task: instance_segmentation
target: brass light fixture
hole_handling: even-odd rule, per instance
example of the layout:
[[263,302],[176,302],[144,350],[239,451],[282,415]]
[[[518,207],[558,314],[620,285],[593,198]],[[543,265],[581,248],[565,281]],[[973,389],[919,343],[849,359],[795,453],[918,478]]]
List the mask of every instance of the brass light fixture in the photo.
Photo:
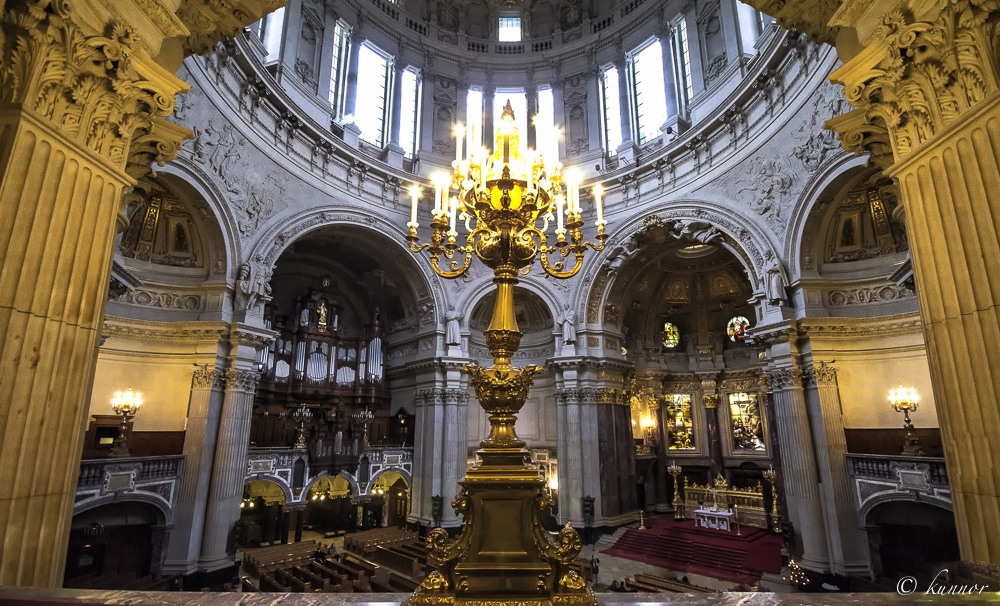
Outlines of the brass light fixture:
[[773,531],[780,534],[782,532],[778,501],[778,494],[776,490],[776,483],[777,475],[772,465],[768,470],[763,472],[763,477],[770,485],[772,497],[772,506],[770,514]]
[[[543,269],[554,278],[569,278],[580,271],[586,249],[603,250],[605,237],[600,187],[594,187],[598,244],[584,241],[578,183],[571,181],[564,192],[560,166],[530,152],[522,154],[509,100],[496,133],[494,153],[482,150],[462,161],[462,130],[457,128],[455,169],[450,181],[440,180],[436,183],[430,243],[418,244],[417,206],[421,195],[417,187],[410,190],[413,204],[407,239],[415,254],[427,250],[433,270],[444,278],[459,278],[469,269],[474,255],[493,270],[497,294],[492,320],[484,335],[494,361],[489,369],[470,363],[462,369],[470,374],[480,404],[489,415],[490,433],[477,452],[482,463],[469,470],[452,505],[465,521],[460,537],[451,542],[445,529],[434,529],[427,538],[429,558],[435,568],[409,600],[415,606],[458,604],[479,606],[504,601],[526,605],[593,606],[597,601],[581,576],[569,567],[582,548],[578,533],[568,525],[559,532],[556,544],[541,523],[544,513],[554,504],[537,469],[528,465],[529,453],[515,431],[516,413],[521,409],[539,366],[514,367],[509,363],[522,338],[514,314],[513,287],[538,257]],[[550,246],[547,233],[555,221],[554,242]],[[467,231],[462,245],[458,243],[460,225]],[[564,260],[573,255],[572,265]]]
[[142,398],[140,393],[136,393],[130,388],[123,392],[116,392],[115,396],[111,401],[112,408],[115,413],[122,416],[122,421],[118,435],[114,441],[111,452],[111,456],[120,457],[126,457],[130,456],[127,441],[128,419],[136,414],[142,403]]
[[914,389],[906,389],[901,385],[897,390],[890,390],[889,399],[893,409],[897,412],[903,412],[904,416],[904,428],[906,432],[902,454],[908,456],[922,456],[925,454],[920,445],[918,437],[914,434],[914,427],[909,417],[909,412],[918,410],[919,397]]
[[667,467],[667,471],[673,478],[673,500],[674,516],[676,520],[683,519],[683,513],[681,509],[681,503],[679,485],[679,477],[682,472],[682,468],[675,463],[677,462],[673,462]]
[[299,449],[303,449],[307,447],[307,443],[305,435],[305,427],[306,423],[312,416],[312,412],[304,403],[292,413],[293,420],[298,421],[297,436],[294,444],[294,448]]

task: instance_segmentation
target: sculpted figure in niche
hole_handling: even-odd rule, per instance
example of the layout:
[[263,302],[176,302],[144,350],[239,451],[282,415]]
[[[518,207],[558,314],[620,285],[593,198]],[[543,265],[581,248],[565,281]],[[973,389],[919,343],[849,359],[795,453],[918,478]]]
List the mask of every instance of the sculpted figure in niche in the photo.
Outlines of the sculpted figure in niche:
[[570,305],[566,305],[565,309],[566,311],[562,321],[562,331],[564,344],[575,343],[577,340],[575,328],[576,315],[575,312]]
[[779,261],[775,258],[768,267],[766,271],[765,284],[765,295],[768,301],[774,304],[783,304],[787,299],[786,289],[789,284]]
[[461,336],[460,321],[463,316],[455,310],[454,306],[451,305],[446,315],[447,324],[446,325],[446,344],[450,346],[455,345],[461,345]]
[[256,307],[258,303],[271,300],[271,288],[269,282],[269,277],[262,275],[262,271],[255,277],[251,276],[251,267],[249,263],[243,263],[239,265],[237,272],[237,284],[239,292],[238,300],[242,302],[246,309],[252,309]]

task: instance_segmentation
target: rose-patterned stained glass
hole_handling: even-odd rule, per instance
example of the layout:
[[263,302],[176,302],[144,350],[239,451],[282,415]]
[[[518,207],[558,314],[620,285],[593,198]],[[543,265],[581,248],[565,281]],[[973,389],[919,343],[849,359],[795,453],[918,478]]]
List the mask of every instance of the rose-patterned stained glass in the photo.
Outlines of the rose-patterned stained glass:
[[764,431],[759,403],[758,394],[754,393],[739,392],[728,394],[733,444],[734,450],[751,451],[763,451],[767,449],[763,439]]
[[731,341],[738,343],[741,343],[745,340],[746,332],[750,325],[749,321],[746,317],[740,316],[735,316],[728,322],[727,329],[727,333]]
[[668,435],[669,450],[695,450],[695,438],[692,414],[692,396],[688,394],[673,394],[666,396],[665,411],[665,422]]
[[674,324],[667,321],[664,325],[662,334],[663,340],[662,342],[664,347],[670,349],[677,347],[680,341],[680,336],[678,327]]

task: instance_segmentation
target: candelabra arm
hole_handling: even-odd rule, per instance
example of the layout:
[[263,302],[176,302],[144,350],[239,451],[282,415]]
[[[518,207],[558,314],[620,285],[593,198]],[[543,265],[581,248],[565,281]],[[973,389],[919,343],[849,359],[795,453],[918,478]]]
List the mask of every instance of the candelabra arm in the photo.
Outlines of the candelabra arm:
[[464,248],[457,249],[465,253],[465,258],[460,266],[456,260],[451,260],[447,262],[447,269],[440,268],[440,256],[437,254],[430,254],[431,265],[435,273],[445,278],[452,279],[464,275],[471,265],[472,259],[471,249],[463,247]]
[[584,256],[582,250],[575,253],[575,264],[570,270],[564,270],[565,266],[565,262],[559,261],[551,264],[545,251],[539,255],[542,268],[550,275],[554,277],[563,279],[571,277],[577,274],[582,267]]

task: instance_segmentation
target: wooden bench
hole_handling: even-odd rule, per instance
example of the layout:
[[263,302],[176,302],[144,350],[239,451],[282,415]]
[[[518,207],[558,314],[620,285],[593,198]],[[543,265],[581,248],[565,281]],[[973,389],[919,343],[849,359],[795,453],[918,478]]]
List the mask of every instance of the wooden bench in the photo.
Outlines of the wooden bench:
[[668,579],[655,575],[640,573],[633,577],[633,583],[636,587],[649,589],[650,591],[657,592],[698,593],[716,593],[716,591],[708,588],[701,587],[674,579]]

